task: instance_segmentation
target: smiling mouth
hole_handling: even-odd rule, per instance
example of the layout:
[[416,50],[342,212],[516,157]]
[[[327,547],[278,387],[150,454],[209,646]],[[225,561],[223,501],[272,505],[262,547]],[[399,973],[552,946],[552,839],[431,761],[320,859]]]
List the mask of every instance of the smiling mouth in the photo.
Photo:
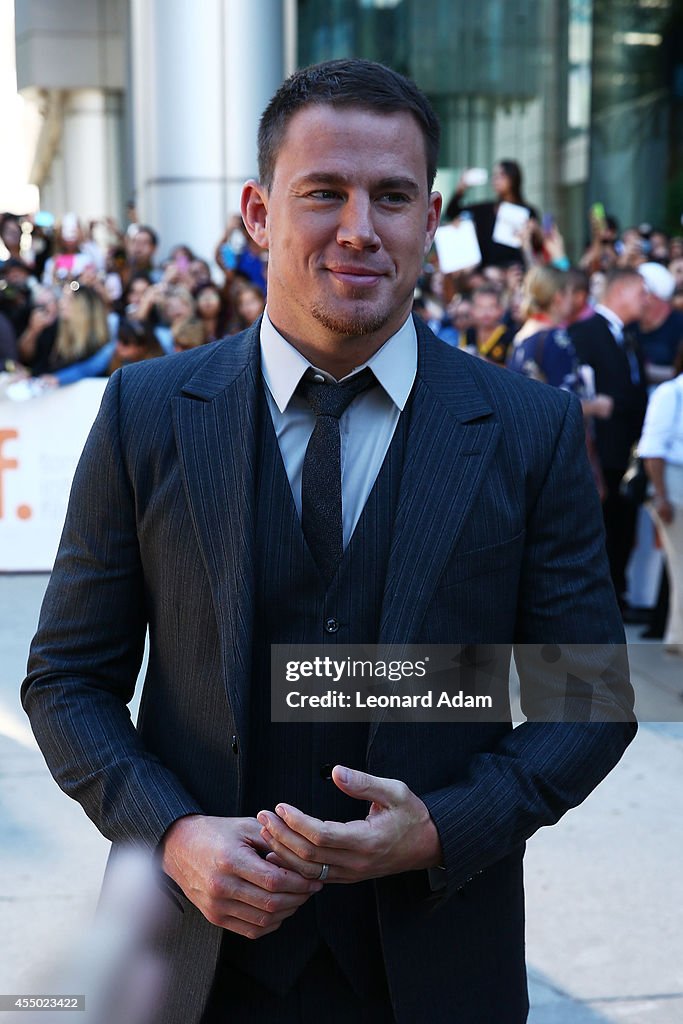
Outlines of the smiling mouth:
[[329,267],[327,268],[331,275],[340,282],[357,286],[370,286],[376,283],[385,274],[381,271],[360,267],[343,266],[345,267]]

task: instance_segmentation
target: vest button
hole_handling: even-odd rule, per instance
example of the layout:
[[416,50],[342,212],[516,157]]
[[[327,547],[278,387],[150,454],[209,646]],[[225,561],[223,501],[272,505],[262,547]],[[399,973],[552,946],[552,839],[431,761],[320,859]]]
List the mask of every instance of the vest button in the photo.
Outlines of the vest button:
[[329,782],[332,778],[332,770],[334,766],[332,763],[325,763],[320,766],[320,777],[324,780]]
[[325,621],[324,627],[326,632],[333,634],[337,632],[339,628],[339,624],[337,619],[333,617],[328,617]]
[[231,749],[234,755],[237,755],[239,751],[239,746],[237,736],[233,734],[231,741]]

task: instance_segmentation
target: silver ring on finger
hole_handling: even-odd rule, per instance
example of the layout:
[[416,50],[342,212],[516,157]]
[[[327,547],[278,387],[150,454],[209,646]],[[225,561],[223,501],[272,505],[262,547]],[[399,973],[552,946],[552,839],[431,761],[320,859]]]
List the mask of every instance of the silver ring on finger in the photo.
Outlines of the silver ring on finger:
[[329,873],[330,867],[328,864],[323,863],[321,867],[320,873],[317,879],[322,882],[326,881]]

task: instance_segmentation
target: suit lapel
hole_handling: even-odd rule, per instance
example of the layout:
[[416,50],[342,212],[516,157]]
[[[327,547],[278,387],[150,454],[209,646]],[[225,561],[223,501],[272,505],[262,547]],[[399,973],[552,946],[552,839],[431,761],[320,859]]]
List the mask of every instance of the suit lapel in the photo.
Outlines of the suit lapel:
[[254,582],[253,565],[254,537],[254,492],[259,374],[259,333],[258,324],[242,335],[219,344],[212,355],[182,389],[181,395],[173,400],[174,429],[184,487],[200,550],[210,583],[217,620],[221,631],[224,675],[229,700],[241,735],[246,735],[251,654]]
[[[454,549],[496,447],[500,429],[493,416],[493,410],[471,367],[472,356],[457,352],[457,359],[416,319],[419,351],[418,373],[413,396],[411,416],[380,622],[379,644],[414,644],[439,580]],[[369,746],[374,738],[381,719],[370,726]]]
[[493,418],[491,405],[471,371],[469,355],[461,354],[456,359],[417,324],[420,355],[404,465],[394,529],[380,629],[380,643],[409,643],[414,640],[436,585],[455,546],[496,444],[499,428]]

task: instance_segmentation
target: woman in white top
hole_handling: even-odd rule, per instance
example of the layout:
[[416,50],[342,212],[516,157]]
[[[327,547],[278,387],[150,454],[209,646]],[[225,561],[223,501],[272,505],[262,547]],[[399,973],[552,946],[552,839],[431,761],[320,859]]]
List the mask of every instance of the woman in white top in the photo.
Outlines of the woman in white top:
[[683,346],[680,346],[674,365],[675,378],[658,386],[650,398],[642,434],[638,447],[639,455],[644,459],[645,469],[651,481],[654,493],[650,505],[650,510],[659,531],[665,554],[670,583],[670,607],[665,639],[665,648],[672,653],[683,655]]

